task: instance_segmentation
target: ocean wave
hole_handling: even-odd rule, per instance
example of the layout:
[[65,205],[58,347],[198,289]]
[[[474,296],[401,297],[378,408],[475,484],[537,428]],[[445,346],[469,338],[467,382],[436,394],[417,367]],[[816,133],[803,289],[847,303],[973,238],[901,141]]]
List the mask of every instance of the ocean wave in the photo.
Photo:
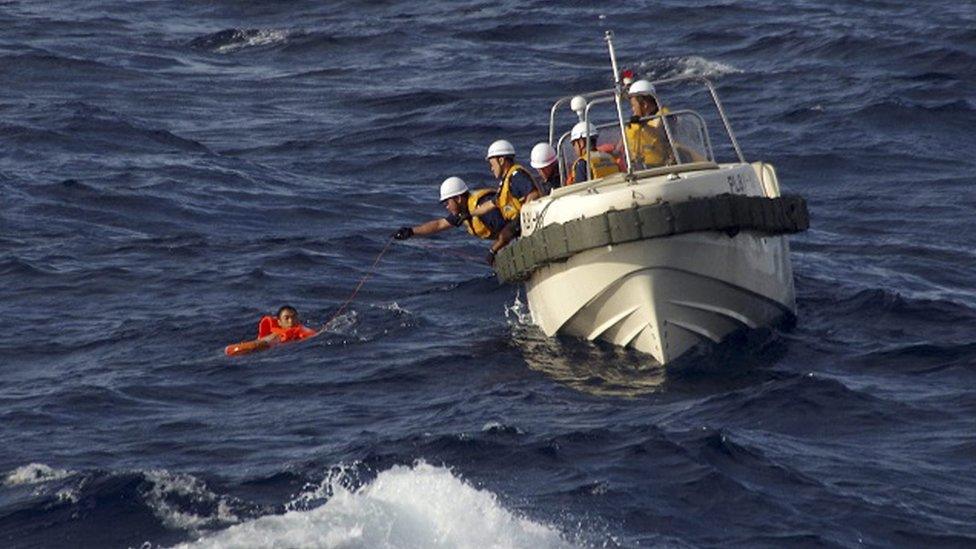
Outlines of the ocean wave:
[[9,487],[50,482],[63,479],[73,474],[71,471],[53,468],[47,465],[40,463],[31,463],[26,465],[19,467],[7,474],[3,481],[3,485]]
[[300,33],[292,30],[280,29],[231,28],[194,38],[187,44],[192,48],[220,54],[227,54],[246,49],[275,46],[284,43],[290,38]]
[[865,429],[876,429],[879,425],[904,422],[906,418],[917,417],[919,411],[906,404],[886,400],[864,391],[854,389],[835,379],[810,373],[796,376],[791,379],[772,381],[760,386],[734,391],[707,399],[696,413],[715,418],[734,418],[736,423],[751,421],[767,430],[789,432],[794,434],[830,432],[836,435],[842,432],[860,432]]
[[856,118],[868,117],[879,121],[890,122],[897,121],[896,124],[903,125],[906,119],[922,120],[927,114],[972,115],[976,110],[976,105],[969,100],[963,98],[947,101],[916,102],[898,98],[872,102],[857,108],[849,115]]
[[[0,511],[0,530],[8,540],[41,535],[45,537],[33,539],[61,539],[69,537],[80,546],[125,546],[151,539],[158,544],[171,544],[266,514],[280,511],[280,507],[256,505],[213,491],[200,478],[184,473],[174,473],[163,469],[126,471],[70,471],[58,469],[39,463],[33,463],[20,467],[8,474],[3,486],[15,490],[21,486],[37,486],[28,494],[14,491]],[[121,530],[105,529],[109,520],[123,520],[131,527]],[[45,517],[39,524],[23,517]]]
[[254,546],[269,547],[362,547],[366,548],[393,547],[459,547],[464,548],[497,547],[555,548],[572,546],[555,528],[520,516],[504,507],[493,492],[475,488],[448,469],[420,461],[412,466],[395,466],[378,474],[370,483],[353,490],[343,484],[340,476],[329,477],[321,494],[331,494],[325,504],[307,511],[288,511],[284,515],[266,516],[231,527],[224,531],[177,547],[186,549]]
[[36,115],[31,124],[3,124],[0,128],[0,136],[24,147],[25,151],[34,153],[40,150],[54,150],[59,152],[84,153],[104,153],[108,148],[118,153],[129,152],[150,153],[154,152],[169,153],[176,151],[191,153],[210,152],[206,146],[194,140],[181,137],[166,129],[150,127],[123,114],[99,107],[82,101],[53,104],[42,113]]
[[976,320],[976,311],[967,305],[948,300],[928,299],[911,297],[899,292],[884,288],[863,289],[851,295],[843,297],[832,296],[824,298],[837,306],[839,310],[835,309],[834,313],[854,315],[858,318],[870,317],[875,318],[886,317],[889,321],[900,318],[907,322],[917,322],[922,319],[934,319],[940,323],[970,323]]
[[742,73],[743,71],[729,64],[707,59],[700,56],[683,56],[641,61],[635,69],[637,76],[652,79],[659,79],[683,76],[699,76],[714,78],[730,74]]
[[950,344],[920,343],[895,344],[882,350],[865,353],[855,357],[855,361],[869,367],[920,375],[926,375],[949,370],[956,376],[964,376],[972,373],[971,365],[976,361],[976,343]]
[[22,83],[28,81],[57,81],[62,82],[67,79],[76,78],[86,81],[95,78],[106,80],[130,79],[136,76],[136,72],[89,59],[63,56],[48,52],[38,51],[13,55],[0,55],[0,70],[6,73],[17,75],[17,83]]
[[149,486],[141,492],[147,505],[166,527],[191,531],[198,531],[202,528],[237,523],[241,520],[230,507],[231,500],[227,497],[216,494],[207,488],[206,484],[192,475],[172,472],[160,469],[144,472],[143,475]]

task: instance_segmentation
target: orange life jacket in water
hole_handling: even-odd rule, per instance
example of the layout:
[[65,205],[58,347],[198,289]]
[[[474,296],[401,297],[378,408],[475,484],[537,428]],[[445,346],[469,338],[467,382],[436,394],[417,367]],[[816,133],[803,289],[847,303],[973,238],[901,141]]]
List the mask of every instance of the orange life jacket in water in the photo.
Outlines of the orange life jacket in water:
[[317,332],[300,324],[289,328],[284,328],[280,327],[276,318],[271,316],[265,316],[260,320],[258,330],[258,339],[265,337],[272,334],[277,335],[280,342],[285,342],[301,340],[316,334]]

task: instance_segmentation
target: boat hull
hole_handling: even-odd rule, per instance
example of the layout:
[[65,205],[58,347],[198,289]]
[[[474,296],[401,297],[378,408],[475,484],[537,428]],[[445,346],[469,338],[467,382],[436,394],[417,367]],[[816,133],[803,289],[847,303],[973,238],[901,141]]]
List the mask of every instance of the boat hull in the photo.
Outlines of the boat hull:
[[735,330],[769,325],[795,313],[795,298],[788,242],[785,236],[772,236],[745,231],[732,236],[718,232],[694,233],[631,242],[588,250],[561,262],[549,264],[535,271],[526,283],[527,298],[534,321],[547,335],[564,334],[608,342],[651,354],[660,364],[668,364],[702,342],[718,342]]

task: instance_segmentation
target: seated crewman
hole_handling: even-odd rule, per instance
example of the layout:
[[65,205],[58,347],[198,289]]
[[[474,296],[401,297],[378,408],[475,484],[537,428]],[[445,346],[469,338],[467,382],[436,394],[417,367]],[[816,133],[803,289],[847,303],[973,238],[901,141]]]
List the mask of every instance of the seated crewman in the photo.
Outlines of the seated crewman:
[[625,128],[631,163],[638,169],[644,169],[662,166],[675,163],[673,157],[661,119],[655,118],[648,120],[640,120],[643,118],[660,114],[664,115],[668,114],[668,109],[659,106],[654,87],[649,81],[641,79],[631,84],[628,90],[629,100],[633,115]]
[[258,328],[258,340],[270,343],[276,343],[300,340],[315,335],[317,331],[303,326],[299,318],[297,310],[288,304],[280,308],[275,316],[265,316],[260,320]]
[[489,264],[493,264],[495,254],[511,240],[514,234],[512,229],[503,217],[499,209],[491,207],[484,213],[471,215],[479,207],[492,202],[495,198],[495,191],[490,189],[469,190],[465,182],[460,177],[449,177],[440,186],[440,200],[450,214],[446,217],[432,220],[417,226],[400,228],[393,236],[398,240],[405,240],[414,236],[428,236],[463,224],[469,233],[481,239],[493,240],[487,260]]
[[[577,182],[582,182],[603,177],[611,174],[618,173],[620,170],[613,156],[607,153],[597,150],[596,141],[598,134],[596,127],[585,122],[578,122],[571,131],[571,142],[577,156],[568,174],[566,184],[570,185]],[[589,156],[589,167],[587,160]]]
[[547,142],[540,142],[533,147],[530,157],[530,165],[537,171],[539,184],[541,192],[547,195],[554,189],[560,187],[560,182],[557,153],[553,147]]

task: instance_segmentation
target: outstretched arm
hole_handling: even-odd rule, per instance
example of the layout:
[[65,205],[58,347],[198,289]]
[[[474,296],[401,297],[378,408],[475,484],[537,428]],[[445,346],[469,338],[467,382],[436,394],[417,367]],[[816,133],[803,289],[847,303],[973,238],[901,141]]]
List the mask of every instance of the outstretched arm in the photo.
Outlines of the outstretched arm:
[[432,220],[417,226],[413,227],[413,234],[417,236],[427,236],[435,234],[454,227],[444,218],[440,218],[438,219]]

